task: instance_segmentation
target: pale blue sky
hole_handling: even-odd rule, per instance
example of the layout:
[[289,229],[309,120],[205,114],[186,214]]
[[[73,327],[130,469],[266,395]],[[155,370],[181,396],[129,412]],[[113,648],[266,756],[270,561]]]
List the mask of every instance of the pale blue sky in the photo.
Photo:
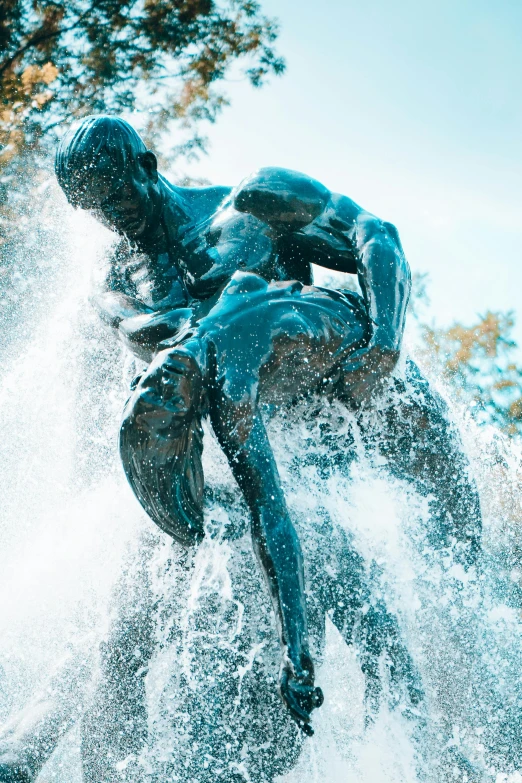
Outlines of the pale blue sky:
[[282,29],[279,48],[287,59],[287,73],[258,92],[241,81],[228,83],[232,103],[209,133],[212,144],[209,156],[190,168],[190,173],[224,184],[233,184],[261,165],[278,165],[304,171],[398,226],[412,269],[430,272],[433,312],[442,323],[458,318],[468,321],[488,308],[519,310],[518,338],[522,341],[522,151],[522,0],[380,0],[357,2],[350,0],[262,0],[265,12],[279,17]]

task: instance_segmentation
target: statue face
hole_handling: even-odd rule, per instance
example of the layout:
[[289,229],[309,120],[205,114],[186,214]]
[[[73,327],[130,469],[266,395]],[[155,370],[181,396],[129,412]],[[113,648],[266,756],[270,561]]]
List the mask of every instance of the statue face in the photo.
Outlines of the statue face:
[[125,171],[116,171],[112,160],[105,153],[100,156],[91,170],[87,172],[85,181],[82,185],[82,193],[78,195],[78,203],[80,207],[90,212],[95,218],[114,231],[127,236],[132,240],[143,236],[157,221],[163,207],[163,200],[156,167],[156,159],[152,153],[148,152],[140,155],[137,161],[127,166]]

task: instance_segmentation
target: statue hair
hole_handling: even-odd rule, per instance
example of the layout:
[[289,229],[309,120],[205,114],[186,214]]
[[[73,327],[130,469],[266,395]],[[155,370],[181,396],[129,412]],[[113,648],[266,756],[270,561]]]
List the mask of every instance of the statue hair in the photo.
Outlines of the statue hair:
[[58,146],[55,159],[55,172],[59,183],[70,203],[74,206],[78,206],[78,194],[85,179],[85,173],[95,165],[97,159],[104,153],[113,161],[116,172],[121,173],[136,160],[139,154],[147,151],[145,144],[139,135],[130,124],[119,118],[106,115],[90,115],[71,127],[61,140]]

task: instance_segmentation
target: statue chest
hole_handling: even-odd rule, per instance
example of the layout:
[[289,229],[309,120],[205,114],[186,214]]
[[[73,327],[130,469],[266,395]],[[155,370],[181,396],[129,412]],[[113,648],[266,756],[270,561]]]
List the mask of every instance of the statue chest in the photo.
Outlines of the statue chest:
[[228,282],[236,271],[246,271],[255,273],[267,280],[280,279],[277,263],[277,252],[269,227],[251,215],[240,213],[229,206],[192,227],[183,235],[179,252],[179,256],[176,260],[189,291],[196,298],[207,298]]
[[156,254],[138,254],[127,264],[126,275],[128,282],[139,300],[149,307],[159,310],[163,308],[184,306],[188,301],[188,297],[185,285],[179,272],[168,252]]

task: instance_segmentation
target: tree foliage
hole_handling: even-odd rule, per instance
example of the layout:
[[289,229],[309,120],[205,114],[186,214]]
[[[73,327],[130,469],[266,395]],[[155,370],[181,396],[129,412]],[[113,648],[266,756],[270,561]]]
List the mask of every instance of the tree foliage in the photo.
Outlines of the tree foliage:
[[[59,124],[90,113],[115,113],[146,108],[153,123],[163,128],[170,120],[180,119],[188,125],[203,118],[213,120],[227,99],[216,86],[226,75],[231,65],[238,60],[244,61],[244,74],[254,86],[259,86],[268,74],[282,72],[285,65],[274,49],[278,26],[262,14],[258,3],[253,0],[55,0],[2,0],[0,8],[0,164],[6,165],[24,150],[38,148],[42,140]],[[195,136],[192,143],[201,145],[201,139]]]
[[511,335],[515,323],[513,313],[488,312],[474,324],[468,327],[456,322],[449,330],[423,326],[424,354],[461,401],[468,405],[477,421],[495,425],[511,435],[522,433],[522,367],[518,362],[519,347]]
[[[91,113],[127,113],[136,110],[139,129],[154,147],[161,138],[178,140],[160,149],[167,158],[204,148],[205,140],[200,134],[200,120],[214,121],[227,100],[222,87],[231,70],[240,70],[253,86],[261,86],[268,75],[283,73],[284,61],[276,54],[277,24],[265,16],[256,0],[1,0],[0,5],[0,351],[34,319],[38,301],[47,302],[53,282],[49,261],[56,253],[57,244],[54,188],[52,171],[53,149],[62,125]],[[166,133],[174,122],[181,133]]]

